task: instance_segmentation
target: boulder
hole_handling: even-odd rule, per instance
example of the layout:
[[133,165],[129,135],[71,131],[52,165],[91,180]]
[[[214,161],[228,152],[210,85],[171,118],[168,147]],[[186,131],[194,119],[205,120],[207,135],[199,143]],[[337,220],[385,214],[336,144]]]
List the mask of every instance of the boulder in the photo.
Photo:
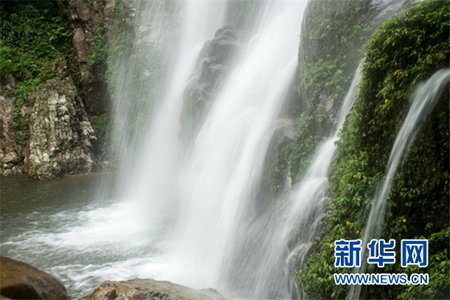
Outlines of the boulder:
[[70,299],[65,288],[56,278],[25,263],[4,257],[0,257],[0,299],[50,299],[61,300]]
[[93,293],[80,299],[81,300],[127,300],[131,299],[172,300],[215,300],[224,299],[223,296],[213,289],[200,290],[196,290],[166,281],[158,281],[150,279],[134,279],[132,280],[116,282],[108,281],[103,282]]

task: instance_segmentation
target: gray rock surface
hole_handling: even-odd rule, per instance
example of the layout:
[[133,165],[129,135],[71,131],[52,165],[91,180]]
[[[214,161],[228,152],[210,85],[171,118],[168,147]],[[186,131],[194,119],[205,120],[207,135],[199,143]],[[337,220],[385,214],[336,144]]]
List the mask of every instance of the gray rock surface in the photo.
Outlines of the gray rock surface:
[[14,127],[14,115],[17,97],[16,96],[16,80],[11,76],[5,78],[1,78],[0,99],[0,175],[7,176],[23,174],[23,162],[22,164],[23,157],[15,139],[16,135],[16,131]]
[[195,135],[205,116],[212,105],[216,96],[215,91],[229,71],[230,63],[234,56],[240,45],[237,29],[231,25],[227,25],[217,31],[213,40],[208,43],[206,43],[202,52],[206,56],[200,59],[198,72],[192,75],[187,87],[184,92],[183,106],[181,117],[181,123],[183,124],[180,135],[180,139],[186,143]]
[[[13,78],[3,79],[0,94],[0,175],[7,176],[26,174],[37,179],[50,179],[66,173],[72,174],[90,172],[92,168],[94,156],[92,149],[92,142],[96,140],[94,132],[76,88],[70,77],[66,77],[62,79],[51,79],[39,85],[31,93],[27,95],[23,105],[20,110],[16,110],[17,100],[15,92],[15,82]],[[26,123],[21,125],[21,136],[24,144],[17,144],[16,129],[14,123],[19,119]]]
[[68,77],[62,80],[52,79],[39,86],[29,97],[29,101],[33,106],[24,108],[23,113],[29,115],[30,136],[25,151],[25,166],[29,176],[39,179],[49,179],[65,173],[73,174],[87,172],[91,170],[93,162],[92,146],[91,141],[95,139],[94,132],[85,112],[81,101],[77,95],[76,87]]
[[134,279],[132,280],[116,282],[108,281],[103,282],[93,293],[80,299],[81,300],[125,300],[138,299],[142,300],[146,299],[151,300],[214,300],[224,299],[223,296],[213,289],[196,290],[166,281],[158,281],[151,279]]

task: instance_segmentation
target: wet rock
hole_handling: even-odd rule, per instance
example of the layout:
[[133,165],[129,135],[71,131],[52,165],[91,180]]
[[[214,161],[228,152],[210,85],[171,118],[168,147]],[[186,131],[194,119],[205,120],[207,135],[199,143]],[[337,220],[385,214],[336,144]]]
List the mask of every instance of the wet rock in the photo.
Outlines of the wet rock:
[[275,138],[273,139],[278,140],[279,145],[280,144],[284,144],[283,145],[287,144],[294,143],[297,141],[297,132],[298,124],[291,119],[278,119],[275,125],[276,127],[274,134]]
[[203,120],[213,103],[216,96],[215,91],[229,71],[230,62],[240,45],[238,32],[236,28],[230,25],[227,25],[217,31],[213,40],[206,43],[202,51],[203,56],[198,64],[199,66],[197,73],[193,74],[184,92],[183,106],[182,110],[181,119],[183,126],[180,135],[180,139],[186,144],[195,134]]
[[16,143],[16,131],[14,127],[14,115],[16,104],[16,82],[15,77],[10,76],[0,78],[0,161],[1,165],[0,170],[0,175],[7,176],[15,175],[15,173],[12,169],[15,165],[21,163],[22,157]]
[[228,60],[231,59],[238,45],[238,34],[237,30],[234,26],[230,25],[226,25],[218,30],[215,34],[215,38],[211,41],[209,53],[209,56],[215,58],[218,63],[224,63]]
[[12,170],[11,170],[7,168],[4,168],[6,169],[2,172],[2,176],[7,177],[12,176],[13,174]]
[[126,0],[122,1],[112,0],[83,0],[71,1],[57,0],[58,5],[68,18],[71,24],[73,35],[72,40],[78,59],[78,66],[80,71],[82,88],[85,96],[84,99],[87,112],[94,115],[102,114],[109,111],[110,96],[106,79],[106,56],[101,62],[94,63],[88,59],[90,54],[98,49],[93,49],[99,46],[99,37],[105,38],[108,43],[110,42],[111,34],[114,24],[118,19],[117,9],[122,10],[125,15],[126,23],[132,24],[134,18],[137,0]]
[[85,95],[85,102],[87,111],[92,114],[100,114],[106,112],[108,108],[109,95],[105,78],[105,67],[95,68],[88,63],[88,56],[96,40],[96,31],[104,29],[108,34],[110,30],[110,26],[105,26],[110,19],[106,17],[105,13],[108,12],[108,17],[111,13],[111,6],[114,6],[115,1],[111,0],[92,0],[66,1],[58,0],[57,2],[61,9],[67,16],[72,26],[73,36],[72,40],[78,59],[78,66],[80,71],[82,88]]
[[33,106],[28,108],[30,135],[25,152],[25,165],[29,176],[39,179],[49,179],[66,173],[73,174],[77,173],[90,172],[93,164],[92,141],[96,139],[92,127],[84,110],[83,105],[77,94],[76,88],[70,78],[60,80],[54,79],[48,81],[37,88],[29,97]]
[[14,150],[13,152],[8,153],[2,160],[2,162],[6,164],[10,163],[15,164],[21,161],[21,159]]
[[25,263],[4,257],[0,257],[0,299],[50,299],[61,300],[70,299],[65,288],[56,278]]
[[134,279],[132,280],[118,282],[106,281],[99,286],[93,293],[80,299],[81,300],[115,300],[136,299],[185,300],[215,300],[224,299],[223,296],[213,289],[200,290],[196,290],[166,281],[158,281],[150,279]]

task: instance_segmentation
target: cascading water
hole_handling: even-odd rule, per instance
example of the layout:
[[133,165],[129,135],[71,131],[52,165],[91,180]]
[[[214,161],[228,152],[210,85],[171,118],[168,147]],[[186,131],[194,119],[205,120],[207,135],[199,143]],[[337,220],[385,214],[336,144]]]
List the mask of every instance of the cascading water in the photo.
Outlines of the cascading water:
[[[306,1],[263,3],[263,12],[255,22],[254,35],[235,59],[235,64],[217,92],[217,96],[188,153],[184,152],[183,146],[178,139],[180,114],[183,101],[183,93],[204,42],[213,37],[216,30],[223,26],[227,9],[227,2],[197,1],[180,2],[172,8],[175,15],[169,15],[155,1],[141,1],[137,38],[127,72],[119,72],[117,82],[123,81],[115,90],[117,123],[115,127],[116,143],[129,146],[118,152],[118,162],[129,165],[122,168],[118,181],[118,203],[88,206],[77,212],[70,210],[51,217],[49,221],[61,224],[56,230],[30,231],[15,241],[25,253],[36,246],[43,251],[30,251],[39,256],[54,257],[47,269],[65,278],[69,289],[78,296],[105,280],[120,280],[136,277],[146,277],[169,280],[196,288],[215,287],[226,295],[233,287],[225,282],[228,273],[232,272],[229,255],[237,242],[237,232],[245,221],[243,216],[254,198],[261,175],[267,150],[275,128],[274,124],[294,75],[297,64],[298,37]],[[141,70],[138,65],[144,42],[158,40],[162,29],[158,27],[179,22],[178,26],[164,30],[174,30],[173,37],[161,42],[164,47],[174,48],[164,60],[168,65],[162,81],[165,85],[155,87],[156,103],[141,106],[149,110],[149,122],[142,123],[142,128],[148,128],[142,136],[129,137],[129,130],[136,108],[131,105],[136,85],[127,76]],[[152,75],[150,70],[142,70],[143,75],[150,79]],[[155,18],[149,18],[146,13],[156,14]],[[147,50],[153,54],[156,49],[151,47]],[[176,16],[184,16],[179,21]]]
[[[362,244],[366,245],[368,241],[374,238],[380,238],[388,196],[397,169],[404,159],[413,142],[422,122],[429,114],[433,109],[440,97],[440,96],[450,80],[450,70],[440,70],[426,81],[418,86],[411,97],[412,104],[393,145],[386,169],[386,176],[377,188],[374,199],[364,233]],[[348,299],[359,299],[361,289],[361,285],[350,286]],[[364,273],[367,266],[365,258],[363,259],[361,267],[355,268],[354,273]],[[365,248],[363,246],[362,251],[362,257],[364,257]]]
[[[117,280],[136,277],[168,278],[164,276],[164,265],[155,263],[155,257],[165,250],[164,240],[170,227],[170,220],[164,218],[164,209],[177,196],[176,180],[181,164],[182,146],[178,140],[179,120],[185,86],[204,42],[213,37],[216,30],[224,25],[227,8],[227,1],[201,1],[177,2],[169,7],[164,7],[168,1],[140,1],[136,27],[137,32],[132,55],[129,61],[117,63],[128,68],[119,70],[114,89],[115,109],[114,136],[117,159],[121,166],[117,182],[120,201],[111,204],[107,201],[84,206],[78,211],[71,209],[39,221],[39,228],[31,230],[9,242],[13,250],[26,255],[24,259],[38,261],[40,257],[53,257],[44,267],[63,278],[69,290],[79,297],[106,279]],[[134,107],[135,95],[139,95],[137,80],[162,82],[151,91],[156,96],[147,100],[156,102]],[[149,122],[141,124],[143,128],[150,128],[142,134],[129,135],[140,109],[149,109],[143,113],[151,116]],[[160,74],[163,78],[151,78],[155,75],[144,67],[152,65],[153,61],[148,62],[141,59],[154,59],[155,55],[166,70]],[[58,223],[56,230],[48,229],[46,223]],[[157,266],[152,269],[142,267],[151,263]],[[141,55],[147,51],[150,55]],[[137,74],[138,78],[131,76]]]
[[[298,36],[306,1],[264,3],[264,12],[251,27],[256,33],[235,60],[235,66],[216,92],[216,99],[187,154],[178,138],[180,127],[179,122],[184,90],[204,42],[213,37],[214,32],[234,17],[227,16],[228,4],[224,1],[179,1],[169,8],[164,6],[168,1],[142,1],[139,7],[137,34],[132,57],[125,70],[119,72],[115,89],[115,148],[119,150],[117,159],[122,166],[118,180],[120,201],[106,206],[90,205],[77,210],[73,208],[52,215],[46,220],[33,215],[27,216],[38,226],[6,242],[6,248],[17,249],[31,260],[44,257],[49,270],[64,279],[70,290],[80,296],[104,280],[121,280],[139,276],[170,280],[197,288],[214,287],[226,295],[249,298],[288,298],[297,292],[288,288],[293,262],[301,265],[315,237],[326,199],[328,174],[338,133],[353,102],[360,77],[358,68],[331,134],[318,148],[314,161],[295,190],[282,206],[277,206],[261,216],[253,213],[265,158],[275,127],[275,122],[296,67]],[[135,122],[136,110],[133,104],[136,86],[131,75],[138,73],[145,78],[140,85],[155,82],[156,73],[139,65],[152,65],[147,61],[142,61],[142,57],[149,60],[161,57],[164,71],[156,81],[161,83],[152,90],[153,96],[141,109],[140,113],[149,116],[149,122],[142,122],[142,133],[129,137],[130,125]],[[257,237],[252,248],[242,241]],[[292,248],[289,244],[293,237],[298,244]],[[54,224],[62,225],[55,229]]]
[[[357,87],[361,79],[360,68],[358,67],[348,92],[338,113],[337,119],[331,134],[316,150],[316,155],[311,165],[297,187],[288,198],[281,212],[273,210],[256,221],[251,230],[257,231],[256,236],[266,236],[266,239],[261,247],[254,249],[250,252],[244,248],[240,251],[246,251],[244,261],[250,266],[248,271],[257,274],[252,277],[238,279],[245,281],[247,286],[253,287],[251,294],[254,299],[276,298],[288,298],[300,291],[296,291],[293,286],[288,288],[289,279],[292,274],[292,266],[293,262],[302,263],[298,260],[303,260],[317,233],[317,226],[324,211],[324,204],[328,183],[329,168],[336,148],[334,144],[338,137],[338,133],[344,122],[347,115],[356,99]],[[289,253],[289,241],[295,236],[298,241],[298,246]],[[267,238],[267,232],[276,233],[271,235]],[[293,232],[296,228],[302,231]],[[300,299],[303,295],[297,295]]]
[[306,3],[296,2],[268,4],[254,38],[249,42],[249,46],[241,55],[219,94],[195,141],[190,158],[180,177],[181,211],[168,256],[184,270],[192,270],[189,277],[173,275],[176,281],[196,287],[219,285],[228,253],[235,243],[235,233],[260,178],[266,152],[273,133],[272,125],[282,105],[283,96],[295,72],[297,44],[296,36],[301,24],[301,15]]
[[[181,14],[183,18],[180,23],[180,31],[175,38],[162,46],[167,47],[176,47],[177,51],[172,56],[173,63],[169,65],[170,70],[162,88],[160,104],[144,136],[140,135],[145,142],[141,145],[140,152],[135,153],[137,157],[132,169],[122,173],[121,181],[125,182],[121,198],[126,200],[127,210],[133,205],[130,218],[143,221],[138,227],[147,228],[149,218],[156,222],[164,205],[168,205],[175,196],[173,188],[167,183],[173,181],[178,171],[182,147],[178,139],[179,125],[179,116],[182,104],[184,88],[195,65],[196,60],[204,42],[213,36],[216,29],[224,25],[226,10],[226,2],[222,1],[193,2],[180,3],[174,14]],[[147,10],[150,16],[141,17],[144,26],[155,13],[154,8],[150,6]],[[161,30],[160,26],[166,26],[166,22],[152,20],[153,24],[157,23],[157,31]],[[130,101],[127,97],[123,97],[123,101]],[[119,127],[119,131],[124,129]]]

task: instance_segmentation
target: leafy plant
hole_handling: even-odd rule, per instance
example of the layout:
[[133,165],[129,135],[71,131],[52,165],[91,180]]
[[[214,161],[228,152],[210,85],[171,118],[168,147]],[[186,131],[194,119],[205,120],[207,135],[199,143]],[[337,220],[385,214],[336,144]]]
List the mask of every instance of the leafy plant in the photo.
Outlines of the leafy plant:
[[[19,146],[25,146],[29,136],[28,115],[22,115],[22,106],[29,106],[27,95],[39,84],[53,77],[62,76],[55,67],[59,62],[64,61],[68,64],[70,70],[78,70],[75,54],[71,42],[71,32],[68,22],[63,17],[56,3],[51,1],[13,1],[0,3],[0,72],[3,76],[10,74],[18,81],[16,93],[17,97],[13,120],[16,131],[16,141]],[[76,77],[78,71],[71,73]]]
[[[332,207],[327,213],[323,223],[324,228],[321,239],[316,245],[301,274],[300,281],[303,287],[312,298],[323,299],[336,299],[345,297],[346,288],[322,279],[328,274],[323,270],[334,258],[329,246],[334,240],[360,238],[364,228],[376,185],[384,174],[387,160],[397,134],[409,106],[408,97],[415,86],[438,69],[448,65],[450,56],[449,49],[450,7],[442,1],[432,0],[418,3],[399,16],[384,23],[371,38],[365,48],[366,59],[363,68],[363,79],[355,106],[341,133],[337,154],[333,162],[331,178]],[[448,274],[448,230],[450,221],[448,217],[449,173],[449,93],[445,92],[431,116],[423,124],[402,166],[396,174],[389,197],[389,205],[381,238],[396,239],[398,245],[401,239],[425,238],[430,240],[430,266],[420,271],[429,273],[434,283],[422,287],[392,286],[387,289],[381,286],[370,286],[364,297],[376,299],[399,298],[431,298],[435,295],[448,293],[449,282],[444,280],[442,274]],[[397,263],[381,269],[375,268],[369,272],[382,272],[401,273],[406,271]],[[418,271],[408,268],[407,273]],[[443,242],[447,236],[447,243]],[[336,272],[345,272],[341,269]]]

